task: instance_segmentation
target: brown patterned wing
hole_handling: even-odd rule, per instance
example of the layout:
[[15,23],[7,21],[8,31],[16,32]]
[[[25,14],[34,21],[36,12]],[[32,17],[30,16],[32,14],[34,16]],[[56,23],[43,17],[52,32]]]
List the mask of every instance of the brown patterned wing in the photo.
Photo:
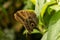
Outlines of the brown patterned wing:
[[35,27],[37,26],[38,22],[38,18],[37,18],[35,13],[33,11],[25,10],[19,10],[21,11],[17,11],[14,15],[15,19],[19,22],[22,23],[24,27],[29,31],[27,32],[32,32]]

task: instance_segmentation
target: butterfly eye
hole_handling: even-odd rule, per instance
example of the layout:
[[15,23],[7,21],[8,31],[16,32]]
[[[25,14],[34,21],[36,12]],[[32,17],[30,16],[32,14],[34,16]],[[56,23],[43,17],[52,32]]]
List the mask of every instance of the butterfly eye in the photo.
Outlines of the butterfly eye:
[[34,23],[31,23],[31,26],[34,27],[35,26]]

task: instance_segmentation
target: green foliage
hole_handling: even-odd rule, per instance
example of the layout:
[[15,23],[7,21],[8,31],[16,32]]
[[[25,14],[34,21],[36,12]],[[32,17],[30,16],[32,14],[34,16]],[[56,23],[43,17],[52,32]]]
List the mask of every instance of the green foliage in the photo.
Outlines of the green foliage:
[[[52,17],[49,24],[48,31],[47,30],[48,34],[47,32],[43,37],[42,40],[46,40],[44,39],[49,40],[59,40],[60,39],[59,35],[60,37],[59,33],[60,35],[60,11],[59,11],[55,13]],[[47,37],[46,38],[46,36],[47,36]]]
[[60,19],[59,21],[60,17],[60,11],[57,11],[59,12],[55,12],[57,13],[51,17],[53,18],[51,18],[48,30],[47,40],[57,40],[59,38],[58,34],[59,36],[60,30]]
[[[48,30],[47,33],[44,34],[43,38],[41,40],[60,40],[60,37],[59,37],[60,36],[59,34],[60,34],[60,25],[59,24],[60,24],[60,6],[59,5],[52,5],[52,6],[48,7],[48,14],[52,16],[49,18]],[[46,16],[44,16],[46,19],[45,22],[49,16],[46,18]],[[53,12],[51,12],[52,10]],[[45,15],[47,15],[45,14]],[[54,10],[54,11],[53,10]],[[47,13],[47,12],[46,12]],[[50,13],[51,12],[51,13]],[[47,22],[48,22],[48,21]]]
[[[55,0],[51,0],[51,2],[46,2],[45,5],[43,5],[42,9],[40,9],[36,7],[37,8],[36,10],[38,10],[36,11],[37,12],[37,14],[40,14],[39,17],[40,20],[39,20],[39,24],[41,28],[41,25],[43,25],[45,28],[44,29],[47,27],[48,30],[47,31],[43,36],[41,40],[60,40],[60,27],[59,27],[60,25],[59,24],[60,24],[60,11],[59,11],[60,10],[60,5],[57,4],[57,0],[55,1]],[[40,7],[41,4],[39,5],[36,3]],[[38,2],[38,3],[40,3]],[[42,30],[40,29],[40,30]],[[43,2],[42,2],[43,3]],[[41,11],[40,10],[41,10]],[[41,24],[42,23],[42,24]],[[41,32],[41,31],[40,32]]]
[[27,3],[24,4],[26,4],[24,8],[22,9],[27,10],[34,10],[35,9],[35,5],[29,0],[26,0]]

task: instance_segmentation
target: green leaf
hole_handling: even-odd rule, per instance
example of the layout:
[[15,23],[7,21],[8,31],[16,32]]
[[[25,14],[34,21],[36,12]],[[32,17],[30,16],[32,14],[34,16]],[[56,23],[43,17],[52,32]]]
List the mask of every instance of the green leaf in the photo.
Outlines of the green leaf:
[[58,36],[57,36],[60,32],[60,20],[58,20],[56,24],[50,26],[48,30],[48,35],[47,40],[57,40]]
[[41,40],[47,40],[47,33],[49,32],[46,32],[42,38]]
[[48,7],[49,6],[57,3],[56,2],[56,1],[52,2],[49,2],[45,3],[42,9],[40,14],[41,16],[42,17],[43,17],[45,12]]
[[46,40],[44,39],[49,40],[60,40],[60,11],[59,11],[55,13],[52,17],[49,24],[48,33],[44,36],[47,36],[47,38],[43,36],[42,40]]
[[[37,33],[41,33],[37,30],[35,28],[32,33],[31,31],[31,34]],[[26,30],[22,33],[25,34],[29,32]]]
[[41,10],[43,7],[45,0],[41,1],[43,0],[36,0],[35,12],[37,16],[38,17],[41,11]]
[[48,26],[50,18],[55,14],[55,12],[59,11],[60,10],[60,6],[56,4],[55,5],[49,6],[46,10],[44,16],[43,15],[44,24]]
[[35,5],[36,4],[36,0],[31,0],[31,2]]
[[49,26],[52,25],[58,21],[59,18],[60,20],[60,11],[59,11],[55,13],[52,17],[49,23]]
[[35,5],[29,0],[26,0],[25,7],[22,9],[27,10],[34,10],[35,9]]
[[57,40],[58,36],[57,36],[60,32],[60,11],[59,11],[55,13],[52,17],[50,21],[48,31],[47,40]]
[[52,9],[58,11],[60,10],[60,5],[54,5],[50,7]]
[[[44,22],[45,26],[48,26],[49,25],[49,22],[52,16],[55,14],[56,10],[51,8],[52,6],[54,6],[54,5],[49,6],[46,10],[43,17],[43,22]],[[55,4],[56,5],[56,4]]]
[[[39,16],[39,26],[40,24],[45,26],[45,20],[47,25],[49,20],[50,20],[50,16],[46,11],[48,8],[49,7],[56,4],[56,1],[52,2],[46,2],[42,8],[40,13]],[[44,20],[43,18],[44,16]],[[49,12],[50,12],[50,11],[49,10]],[[48,21],[47,22],[47,20],[48,20]]]

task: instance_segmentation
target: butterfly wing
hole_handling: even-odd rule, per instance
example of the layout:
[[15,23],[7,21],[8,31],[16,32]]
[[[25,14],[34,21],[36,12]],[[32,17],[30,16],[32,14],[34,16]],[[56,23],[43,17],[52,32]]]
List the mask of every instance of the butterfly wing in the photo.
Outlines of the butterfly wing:
[[35,27],[36,27],[38,22],[38,18],[37,18],[35,13],[33,11],[25,10],[19,10],[21,11],[17,11],[14,15],[14,16],[16,20],[17,21],[23,24],[23,26],[29,31],[27,32],[32,32],[34,28]]

